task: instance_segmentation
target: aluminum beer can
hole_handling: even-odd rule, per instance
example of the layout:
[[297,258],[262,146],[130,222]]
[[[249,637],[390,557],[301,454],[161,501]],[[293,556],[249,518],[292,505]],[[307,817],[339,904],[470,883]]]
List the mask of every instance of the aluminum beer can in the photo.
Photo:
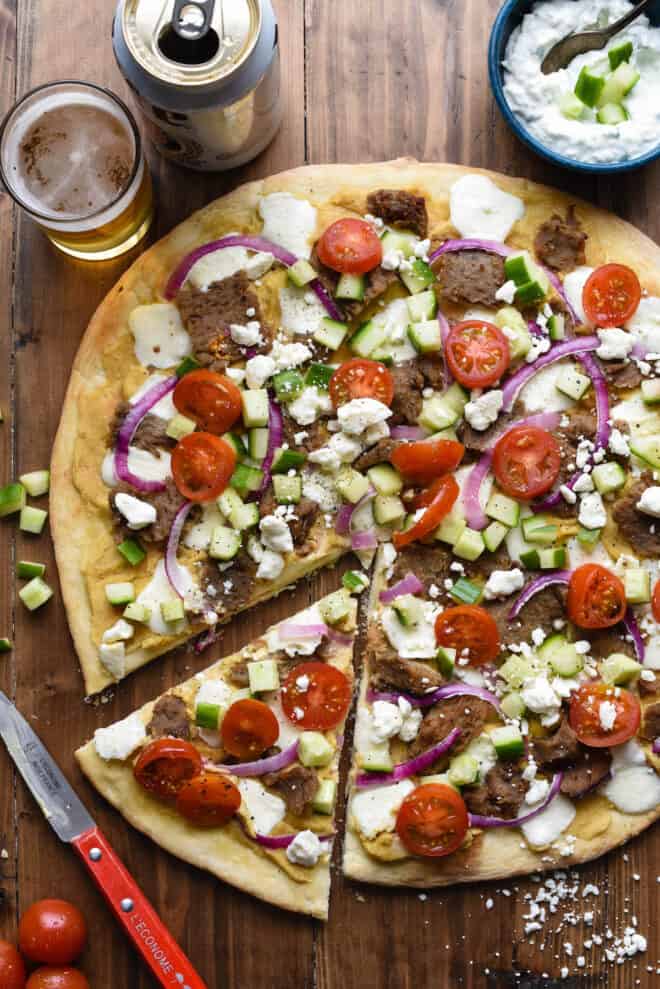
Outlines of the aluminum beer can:
[[164,157],[192,169],[214,171],[226,170],[242,165],[260,153],[274,137],[281,121],[280,74],[277,24],[270,0],[120,0],[113,24],[113,46],[118,65],[133,92],[134,98],[143,116],[149,138]]

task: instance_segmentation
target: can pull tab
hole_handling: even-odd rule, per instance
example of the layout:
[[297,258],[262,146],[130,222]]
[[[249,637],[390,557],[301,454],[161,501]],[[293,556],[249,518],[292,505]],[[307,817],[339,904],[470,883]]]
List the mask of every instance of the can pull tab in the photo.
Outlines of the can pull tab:
[[172,17],[172,27],[175,33],[182,39],[186,41],[196,41],[202,39],[210,29],[216,0],[174,0],[174,5]]

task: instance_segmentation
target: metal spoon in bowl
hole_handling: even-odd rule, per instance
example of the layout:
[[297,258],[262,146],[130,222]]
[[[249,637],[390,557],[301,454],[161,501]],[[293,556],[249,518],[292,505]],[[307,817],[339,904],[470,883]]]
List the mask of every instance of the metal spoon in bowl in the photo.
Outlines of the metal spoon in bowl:
[[654,0],[642,0],[631,11],[615,22],[603,29],[595,28],[567,36],[555,44],[546,55],[541,65],[541,69],[544,74],[549,74],[565,67],[577,56],[589,51],[602,49],[613,36],[625,28],[649,7]]

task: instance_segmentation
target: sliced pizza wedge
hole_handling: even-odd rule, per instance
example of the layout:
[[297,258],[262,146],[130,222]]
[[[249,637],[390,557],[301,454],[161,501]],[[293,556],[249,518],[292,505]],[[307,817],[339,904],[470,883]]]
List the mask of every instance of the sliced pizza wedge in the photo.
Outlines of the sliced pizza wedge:
[[334,833],[334,813],[344,721],[351,701],[353,681],[353,644],[356,628],[356,600],[344,589],[273,627],[236,654],[225,657],[116,724],[97,730],[93,739],[75,754],[83,771],[100,792],[133,825],[176,856],[256,896],[290,910],[326,919],[330,888],[330,858]]
[[[581,594],[582,569],[543,576],[523,573],[503,550],[476,560],[462,559],[439,542],[396,550],[382,547],[371,592],[364,672],[359,694],[345,840],[344,871],[351,878],[390,885],[432,886],[499,878],[565,866],[595,858],[644,830],[660,816],[660,766],[657,738],[660,731],[659,676],[636,659],[630,613],[624,625],[625,598],[618,616],[610,612],[614,594],[624,591],[612,564],[595,572],[603,583],[598,593]],[[646,619],[645,641],[653,622],[647,604],[640,609],[640,623]],[[608,627],[593,628],[596,613],[609,614]],[[590,623],[578,610],[586,604],[592,608]]]

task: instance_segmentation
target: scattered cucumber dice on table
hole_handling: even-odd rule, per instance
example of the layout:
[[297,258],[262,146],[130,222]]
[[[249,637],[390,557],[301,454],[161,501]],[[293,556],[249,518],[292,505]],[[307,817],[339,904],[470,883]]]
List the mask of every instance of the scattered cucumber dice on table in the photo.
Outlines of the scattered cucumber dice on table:
[[39,577],[35,577],[19,591],[19,596],[30,612],[36,610],[42,606],[53,596],[53,589]]
[[26,489],[21,483],[15,482],[0,488],[0,518],[20,511],[25,507],[26,501]]
[[17,566],[17,576],[22,579],[31,579],[35,577],[43,577],[46,569],[46,565],[42,563],[27,561],[18,561]]
[[20,515],[19,528],[25,532],[37,535],[42,532],[48,515],[48,513],[44,510],[30,506],[24,506],[21,510]]
[[50,481],[50,470],[37,470],[21,475],[19,478],[20,483],[25,487],[27,494],[33,497],[39,497],[45,494],[49,491]]

